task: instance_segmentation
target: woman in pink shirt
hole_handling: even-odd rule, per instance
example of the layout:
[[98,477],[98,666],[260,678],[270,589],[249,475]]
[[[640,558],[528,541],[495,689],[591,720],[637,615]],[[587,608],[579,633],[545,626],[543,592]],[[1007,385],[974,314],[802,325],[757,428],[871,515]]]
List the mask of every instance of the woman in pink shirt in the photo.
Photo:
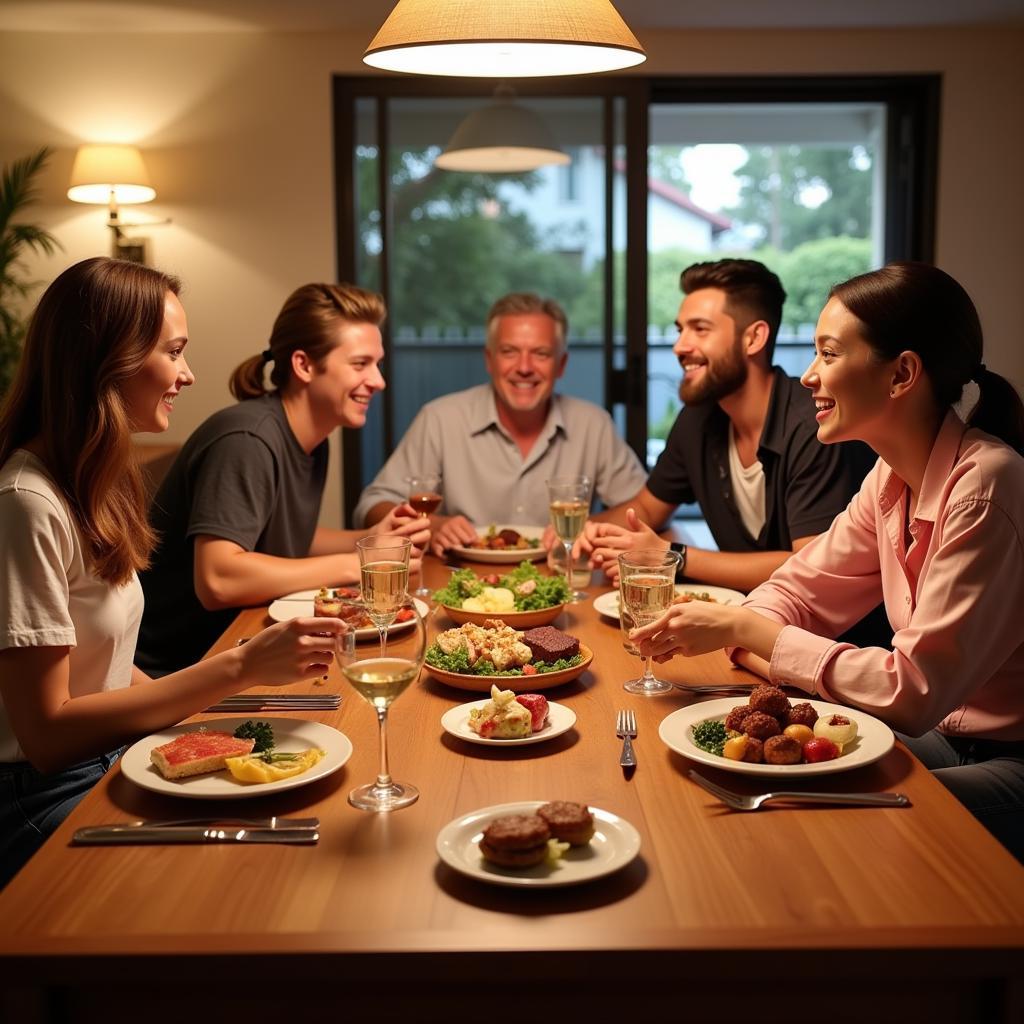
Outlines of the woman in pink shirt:
[[[772,680],[864,710],[888,722],[937,777],[1019,858],[1024,860],[1024,660],[1020,613],[1024,597],[1024,406],[1012,386],[982,363],[982,332],[975,307],[961,286],[941,270],[925,264],[895,263],[835,286],[817,324],[815,359],[802,378],[817,405],[818,437],[824,444],[859,438],[881,456],[860,490],[829,530],[792,557],[739,608],[699,602],[676,605],[658,621],[633,633],[643,652],[665,659],[728,647],[733,658]],[[855,647],[832,640],[876,604],[881,593],[894,632],[893,649]],[[953,408],[972,379],[981,393],[965,425]]]

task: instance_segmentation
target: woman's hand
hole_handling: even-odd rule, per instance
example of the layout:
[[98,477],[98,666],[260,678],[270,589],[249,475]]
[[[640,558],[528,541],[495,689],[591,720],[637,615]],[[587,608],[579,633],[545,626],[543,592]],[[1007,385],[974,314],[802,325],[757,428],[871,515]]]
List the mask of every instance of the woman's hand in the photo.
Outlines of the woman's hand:
[[625,552],[642,549],[668,549],[669,542],[661,538],[651,527],[640,521],[634,509],[628,508],[626,514],[627,526],[623,527],[612,523],[599,521],[587,523],[578,544],[578,551],[590,555],[590,566],[595,569],[602,568],[611,583],[617,583],[619,571],[618,556]]
[[630,636],[643,656],[651,655],[657,662],[665,662],[677,654],[689,657],[706,653],[737,644],[736,635],[743,616],[751,614],[743,609],[718,603],[696,600],[690,600],[674,604],[655,622],[631,631]]
[[334,658],[335,637],[349,630],[349,626],[339,618],[311,617],[294,619],[272,625],[254,636],[239,649],[242,663],[241,672],[245,687],[260,685],[285,685],[304,678],[324,675]]

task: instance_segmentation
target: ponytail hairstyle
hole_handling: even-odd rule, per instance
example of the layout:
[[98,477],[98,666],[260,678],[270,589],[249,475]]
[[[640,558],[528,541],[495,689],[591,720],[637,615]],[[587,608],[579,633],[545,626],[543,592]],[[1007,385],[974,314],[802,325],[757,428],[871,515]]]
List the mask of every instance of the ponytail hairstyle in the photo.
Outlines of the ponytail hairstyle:
[[229,382],[230,391],[240,401],[259,397],[267,393],[264,384],[264,368],[267,363],[273,363],[270,379],[272,390],[282,391],[292,377],[291,358],[295,351],[302,350],[318,368],[338,343],[337,328],[343,322],[372,324],[379,327],[385,319],[386,311],[383,299],[379,294],[348,284],[321,284],[306,284],[293,292],[286,301],[274,323],[268,346],[261,354],[247,358],[233,372]]
[[978,312],[964,288],[948,274],[927,263],[895,262],[835,286],[830,293],[860,321],[864,338],[881,360],[892,360],[905,350],[919,354],[940,408],[952,407],[960,400],[965,385],[973,379],[979,386],[980,398],[968,418],[968,424],[992,434],[1024,456],[1024,405],[1014,386],[1000,375],[986,368],[983,362],[983,336]]
[[46,467],[68,503],[92,573],[113,586],[126,584],[134,572],[146,567],[156,538],[146,518],[146,498],[141,473],[132,453],[130,419],[121,391],[123,383],[139,371],[156,345],[163,325],[166,294],[181,291],[178,279],[135,263],[99,257],[81,261],[63,272],[44,292],[31,318],[18,371],[0,410],[0,465],[20,446],[37,437],[41,439]]

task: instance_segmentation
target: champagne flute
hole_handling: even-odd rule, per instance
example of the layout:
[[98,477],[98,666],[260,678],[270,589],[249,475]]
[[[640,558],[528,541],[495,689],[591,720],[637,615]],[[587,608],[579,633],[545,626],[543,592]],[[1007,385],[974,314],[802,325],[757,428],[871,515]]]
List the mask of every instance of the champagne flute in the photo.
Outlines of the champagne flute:
[[[405,478],[408,496],[408,504],[418,513],[421,518],[427,518],[438,509],[442,501],[442,496],[439,491],[442,478],[440,474],[419,474]],[[423,571],[421,565],[420,576],[420,585],[414,592],[416,597],[425,598],[430,597],[430,591],[423,583]]]
[[592,482],[586,476],[553,478],[547,481],[550,518],[555,534],[562,543],[566,553],[566,579],[570,594],[569,601],[581,601],[586,599],[587,594],[573,589],[573,567],[572,548],[582,532],[588,516],[591,498]]
[[[409,609],[414,627],[392,643],[390,656],[368,657],[358,655],[353,631],[347,631],[336,638],[336,657],[342,673],[357,693],[376,710],[379,728],[379,768],[375,782],[355,787],[348,796],[349,803],[360,809],[376,812],[390,811],[410,805],[418,799],[419,791],[414,785],[394,781],[390,775],[387,745],[387,720],[389,707],[419,675],[426,649],[426,629],[413,601],[407,598],[399,610]],[[367,614],[374,615],[368,605]]]
[[[647,625],[656,620],[670,607],[675,595],[675,579],[681,556],[675,551],[658,549],[639,549],[619,555],[620,614],[625,646],[630,653],[639,653],[628,636],[629,628]],[[645,660],[643,676],[624,682],[623,689],[630,693],[647,695],[665,693],[672,690],[672,683],[655,678],[652,669],[652,659],[649,655]]]
[[407,597],[411,543],[408,538],[384,535],[372,535],[359,539],[356,543],[361,569],[361,583],[362,597],[368,615],[378,630],[380,638],[380,656],[384,658],[386,651],[387,631]]

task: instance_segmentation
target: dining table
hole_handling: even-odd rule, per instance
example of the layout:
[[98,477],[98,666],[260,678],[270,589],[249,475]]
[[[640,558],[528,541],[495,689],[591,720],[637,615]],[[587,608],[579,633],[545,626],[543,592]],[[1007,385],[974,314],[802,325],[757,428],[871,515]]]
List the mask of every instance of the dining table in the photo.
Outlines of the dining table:
[[[0,895],[0,1019],[20,1024],[109,1021],[123,1015],[152,1023],[258,1014],[261,1021],[412,1017],[419,1020],[680,1020],[1014,1022],[1024,1021],[1024,869],[898,741],[878,760],[833,773],[793,779],[801,791],[905,793],[905,808],[772,803],[753,813],[728,808],[689,777],[694,767],[717,784],[752,795],[778,782],[697,763],[663,743],[658,728],[667,716],[707,698],[679,687],[658,696],[631,696],[621,686],[641,665],[624,647],[618,624],[592,604],[611,587],[596,572],[583,601],[566,605],[554,624],[594,652],[586,672],[544,694],[576,715],[573,727],[543,742],[505,747],[468,742],[441,726],[442,715],[468,701],[487,697],[438,682],[427,667],[390,709],[388,732],[391,771],[420,789],[418,802],[388,813],[367,813],[348,804],[347,792],[378,773],[378,726],[375,711],[350,688],[335,664],[323,678],[296,680],[275,692],[343,695],[337,710],[268,712],[244,717],[317,721],[350,739],[352,754],[339,770],[303,785],[242,800],[196,801],[141,788],[115,765]],[[506,885],[450,866],[437,852],[438,834],[471,813],[520,801],[576,801],[636,830],[640,850],[608,873],[570,885]],[[86,826],[213,814],[318,817],[319,840],[305,845],[231,843],[93,846],[72,844],[72,834]],[[682,685],[752,686],[760,681],[718,652],[659,665],[659,676]],[[243,609],[210,653],[230,648],[272,622],[265,606]],[[505,567],[427,557],[422,571],[430,588],[442,587],[457,564],[485,574]],[[621,767],[617,712],[636,713],[635,768]],[[455,625],[439,604],[426,617],[430,636]]]

